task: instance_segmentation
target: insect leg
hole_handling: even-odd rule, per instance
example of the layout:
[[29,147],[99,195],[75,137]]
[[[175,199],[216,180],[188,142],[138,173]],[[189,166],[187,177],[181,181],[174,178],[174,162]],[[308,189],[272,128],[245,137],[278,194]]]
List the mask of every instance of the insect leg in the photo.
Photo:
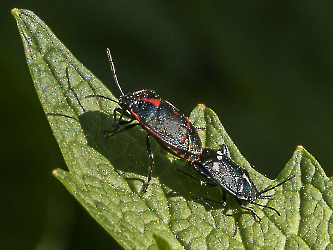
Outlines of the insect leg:
[[[83,106],[82,106],[80,101],[78,97],[76,92],[72,88],[69,76],[69,71],[68,67],[66,67],[65,72],[66,72],[66,76],[68,84],[68,89],[73,92],[76,99],[79,105],[82,108],[83,112],[87,112],[86,111]],[[45,115],[60,116],[73,119],[77,121],[77,120],[79,120],[74,117],[62,114],[48,113],[45,114]],[[68,98],[66,95],[66,99]]]
[[[154,154],[152,152],[151,147],[149,141],[149,133],[146,138],[146,142],[147,148],[148,153],[151,160],[149,168],[148,179],[147,184],[145,190],[146,193],[148,189],[148,187],[149,185],[152,177],[152,173],[154,161]],[[126,129],[128,127],[127,125]]]
[[121,129],[110,131],[106,131],[102,132],[104,133],[104,137],[107,138],[108,138],[117,134],[120,133],[124,132],[138,125],[141,125],[138,123],[133,123],[129,125],[125,127],[124,127]]
[[[112,131],[104,131],[104,137],[107,138],[108,138],[122,132],[124,132],[138,125],[140,124],[138,123],[134,123],[122,128],[122,130],[120,126],[122,124],[127,124],[133,122],[134,120],[133,116],[129,115],[131,114],[126,113],[121,109],[119,108],[115,108],[117,109],[114,109],[114,121],[113,127],[115,127],[116,128]],[[123,121],[122,119],[124,116],[132,118],[128,121]],[[116,121],[116,114],[117,112],[121,115],[118,121],[117,123]]]
[[77,119],[71,116],[61,114],[47,113],[44,115],[58,116],[69,118],[73,119],[77,121]]
[[182,170],[178,169],[176,169],[176,170],[197,181],[200,182],[200,185],[211,186],[213,186],[211,187],[218,185],[214,183],[213,184],[209,183],[197,178],[190,174]]
[[[223,200],[224,199],[223,196],[225,196],[224,192],[222,195],[222,202],[217,201],[213,199],[202,197],[193,199],[193,201],[204,200],[213,202],[215,203],[223,205],[221,206],[226,206],[226,202],[227,201]],[[230,216],[232,215],[228,215],[226,216]]]
[[252,208],[244,206],[242,203],[242,201],[238,200],[237,201],[242,208],[248,211],[253,214],[256,219],[257,217],[259,221],[262,222],[262,220],[258,215]]
[[258,204],[256,203],[252,203],[252,204],[262,207],[268,208],[274,211],[280,216],[280,214],[275,208],[265,205]]
[[222,201],[224,204],[225,207],[226,205],[226,200],[227,198],[225,193],[221,188],[222,192]]
[[[114,131],[116,131],[120,129],[120,123],[123,117],[126,113],[124,113],[123,109],[119,108],[115,108],[113,114],[114,118],[113,116],[114,120],[113,127],[115,128]],[[117,111],[120,115],[118,122],[117,123],[116,117],[117,119],[116,115],[117,117]]]
[[[238,200],[237,200],[241,207],[246,210],[250,212],[256,217],[258,218],[261,223],[262,221],[262,220],[252,208],[247,207],[242,204],[242,201]],[[275,208],[265,205],[258,204],[256,203],[252,203],[252,204],[262,207],[268,208],[274,211],[280,216],[280,214]]]
[[223,155],[227,155],[230,159],[231,158],[230,155],[230,153],[228,147],[227,148],[226,144],[222,144],[221,147],[221,149],[219,150],[221,150]]

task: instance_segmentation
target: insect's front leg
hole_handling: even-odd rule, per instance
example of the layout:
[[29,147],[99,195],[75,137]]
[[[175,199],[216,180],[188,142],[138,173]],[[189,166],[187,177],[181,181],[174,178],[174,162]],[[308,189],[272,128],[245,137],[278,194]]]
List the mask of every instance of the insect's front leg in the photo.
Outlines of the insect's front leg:
[[[115,129],[114,128],[113,132],[119,130],[120,128],[120,123],[124,115],[124,110],[120,108],[115,108],[113,114],[114,121],[113,126]],[[120,116],[117,122],[117,111],[120,115]]]
[[[139,125],[139,123],[135,123],[131,124],[128,123],[132,123],[135,119],[132,115],[125,110],[120,108],[116,108],[114,111],[114,121],[113,126],[115,129],[111,131],[104,131],[104,137],[107,138],[108,138],[116,134],[124,132],[138,125]],[[131,118],[129,119],[131,120],[125,121],[123,120],[123,116]],[[121,126],[122,124],[130,124],[128,126],[121,128]],[[117,122],[117,118],[117,111],[120,115],[120,116]]]

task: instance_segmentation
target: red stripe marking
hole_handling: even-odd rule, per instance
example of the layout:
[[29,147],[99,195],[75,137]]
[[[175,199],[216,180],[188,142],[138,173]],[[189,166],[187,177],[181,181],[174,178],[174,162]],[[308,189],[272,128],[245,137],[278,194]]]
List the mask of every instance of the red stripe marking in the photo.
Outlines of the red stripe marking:
[[161,100],[162,99],[156,98],[139,98],[138,101],[146,101],[152,103],[154,106],[159,107]]
[[185,135],[182,137],[181,143],[183,144],[188,137],[187,138],[187,134],[183,134]]
[[150,98],[148,99],[146,100],[154,105],[154,106],[159,107],[161,99],[154,98]]
[[185,117],[187,121],[186,127],[189,129],[190,129],[190,122],[188,118],[189,117]]

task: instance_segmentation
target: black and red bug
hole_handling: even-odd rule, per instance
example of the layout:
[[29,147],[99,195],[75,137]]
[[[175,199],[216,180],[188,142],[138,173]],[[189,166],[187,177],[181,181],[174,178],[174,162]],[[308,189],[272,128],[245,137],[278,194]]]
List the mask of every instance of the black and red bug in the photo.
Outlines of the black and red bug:
[[[114,118],[113,131],[104,131],[105,138],[113,136],[119,133],[124,132],[138,125],[148,132],[147,139],[147,149],[152,162],[149,168],[149,174],[146,189],[147,190],[151,178],[153,161],[154,155],[151,150],[148,137],[152,135],[159,144],[173,154],[190,162],[198,161],[202,151],[202,144],[200,138],[196,129],[186,116],[180,113],[178,109],[169,102],[161,98],[152,90],[145,89],[124,95],[117,78],[116,73],[111,54],[109,48],[107,51],[113,74],[114,79],[121,93],[119,101],[100,95],[94,95],[86,96],[86,98],[95,97],[100,97],[118,103],[120,107],[115,109],[113,114]],[[121,116],[117,120],[117,113]],[[127,126],[122,127],[125,123]]]
[[[261,221],[261,219],[252,208],[244,206],[242,202],[247,202],[259,206],[268,208],[274,211],[279,215],[281,214],[274,208],[269,206],[256,203],[256,199],[266,199],[272,197],[271,195],[262,195],[296,177],[296,175],[294,175],[274,186],[268,188],[262,191],[259,191],[251,179],[247,170],[243,169],[230,158],[230,154],[226,145],[223,145],[221,149],[217,150],[209,148],[204,149],[198,161],[192,163],[192,164],[196,170],[214,184],[207,183],[192,176],[182,171],[185,174],[201,182],[202,185],[216,185],[221,187],[223,196],[222,195],[222,204],[226,206],[226,193],[236,198],[237,201],[242,208],[250,212]],[[202,198],[198,199],[209,200],[214,202],[221,203],[212,199]]]

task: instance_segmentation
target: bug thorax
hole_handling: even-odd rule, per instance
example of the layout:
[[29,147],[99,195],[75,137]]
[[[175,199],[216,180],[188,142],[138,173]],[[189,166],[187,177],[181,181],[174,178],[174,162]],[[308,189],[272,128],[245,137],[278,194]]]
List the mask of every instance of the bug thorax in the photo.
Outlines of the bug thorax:
[[138,98],[137,92],[131,92],[126,95],[121,96],[119,99],[119,105],[124,108],[129,110],[133,107],[132,106],[137,104]]
[[146,101],[150,99],[159,99],[160,97],[156,94],[154,90],[148,90],[144,89],[139,91],[133,92],[129,92],[128,94],[124,95],[119,98],[119,105],[124,108],[129,110],[134,106],[138,104],[139,102]]
[[204,164],[209,162],[216,161],[218,156],[217,151],[210,148],[204,148],[200,157],[200,162]]

